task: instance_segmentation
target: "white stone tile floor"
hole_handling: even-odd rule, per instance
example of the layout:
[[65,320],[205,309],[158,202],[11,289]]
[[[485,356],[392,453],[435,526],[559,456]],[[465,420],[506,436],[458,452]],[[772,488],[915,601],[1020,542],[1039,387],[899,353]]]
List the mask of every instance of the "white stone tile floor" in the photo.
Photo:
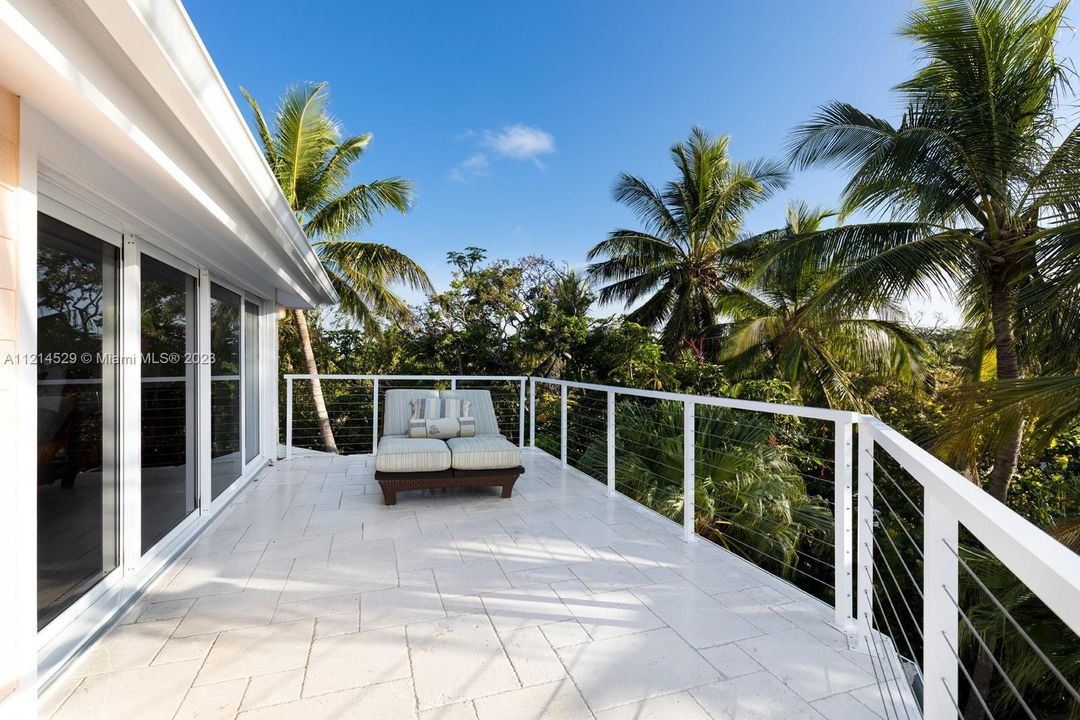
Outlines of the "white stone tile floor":
[[183,718],[340,720],[536,718],[561,719],[835,718],[875,720],[885,714],[867,656],[848,650],[844,635],[830,625],[831,609],[764,571],[708,542],[683,543],[679,526],[662,519],[539,451],[525,452],[525,473],[510,499],[500,499],[496,488],[402,493],[396,506],[383,506],[369,456],[336,457],[307,453],[279,463],[243,491],[110,630],[66,669],[41,698],[42,718]]

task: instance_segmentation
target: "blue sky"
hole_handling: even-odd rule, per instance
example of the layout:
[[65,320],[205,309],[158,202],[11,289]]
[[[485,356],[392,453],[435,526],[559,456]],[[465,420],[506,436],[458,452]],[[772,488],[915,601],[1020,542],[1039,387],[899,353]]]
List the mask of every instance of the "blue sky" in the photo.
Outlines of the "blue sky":
[[[791,128],[807,118],[818,105],[837,98],[894,119],[900,109],[889,88],[912,73],[914,48],[894,34],[911,2],[904,0],[755,1],[549,0],[542,2],[425,2],[406,0],[392,3],[261,0],[186,0],[186,6],[228,85],[246,113],[239,89],[242,84],[269,110],[285,85],[303,81],[329,81],[332,108],[351,133],[372,132],[375,140],[356,171],[357,181],[402,174],[417,183],[417,203],[407,217],[385,217],[366,233],[366,239],[391,244],[421,262],[439,288],[449,281],[446,253],[473,244],[487,249],[490,257],[517,257],[534,253],[579,266],[588,249],[616,226],[633,226],[633,216],[610,198],[617,173],[628,171],[658,184],[673,176],[667,149],[696,125],[730,136],[734,158],[778,157]],[[844,178],[832,172],[798,172],[789,189],[750,215],[750,231],[781,226],[789,198],[834,205]],[[930,323],[936,310],[956,319],[947,301],[912,301],[912,309]]]

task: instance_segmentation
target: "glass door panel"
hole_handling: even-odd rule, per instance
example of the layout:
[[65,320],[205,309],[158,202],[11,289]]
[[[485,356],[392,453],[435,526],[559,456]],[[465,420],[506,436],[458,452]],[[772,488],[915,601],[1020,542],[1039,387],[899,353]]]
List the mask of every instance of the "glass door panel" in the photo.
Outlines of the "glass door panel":
[[37,290],[38,296],[37,466],[38,544],[37,564],[38,626],[42,628],[96,584],[118,564],[117,381],[117,313],[119,249],[49,216],[38,214]]
[[259,455],[259,307],[254,303],[245,301],[244,389],[245,401],[244,427],[245,431],[245,462],[249,463]]
[[141,454],[141,545],[144,553],[195,510],[197,503],[195,472],[195,364],[191,361],[195,353],[195,332],[196,284],[194,278],[144,254],[141,258],[141,349],[143,358],[141,384],[142,445]]
[[241,300],[239,295],[215,284],[211,284],[210,316],[211,330],[211,351],[214,357],[211,366],[211,497],[216,498],[241,476],[242,468],[241,448],[240,401],[240,322]]

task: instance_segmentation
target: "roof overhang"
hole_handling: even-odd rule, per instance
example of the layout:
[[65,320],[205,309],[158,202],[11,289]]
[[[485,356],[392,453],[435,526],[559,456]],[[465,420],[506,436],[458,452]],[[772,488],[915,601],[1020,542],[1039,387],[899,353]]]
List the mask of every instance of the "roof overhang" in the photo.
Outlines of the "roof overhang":
[[208,264],[225,264],[238,280],[263,291],[274,290],[279,303],[304,307],[337,301],[332,285],[282,193],[258,145],[182,5],[175,0],[0,0],[0,82],[18,95],[38,113],[132,180],[140,191],[154,196],[171,210],[152,219],[164,234],[184,243]]

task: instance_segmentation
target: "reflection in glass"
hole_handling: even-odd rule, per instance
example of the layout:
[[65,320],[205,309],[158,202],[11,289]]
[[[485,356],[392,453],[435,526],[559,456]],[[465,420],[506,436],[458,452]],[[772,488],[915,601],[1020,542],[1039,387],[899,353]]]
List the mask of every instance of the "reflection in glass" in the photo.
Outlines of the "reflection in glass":
[[38,217],[37,283],[38,380],[37,511],[38,519],[37,574],[38,627],[45,626],[117,566],[117,364],[114,357],[117,351],[117,301],[118,249],[92,236],[40,213]]
[[143,356],[141,386],[142,441],[141,452],[141,545],[144,553],[196,509],[195,462],[195,364],[186,362],[195,351],[195,317],[196,295],[194,278],[143,254],[141,261],[141,349]]
[[216,498],[240,476],[242,469],[240,425],[240,296],[212,283],[210,304],[211,338],[211,351],[214,355],[211,368],[211,498]]
[[245,441],[245,463],[251,462],[259,455],[259,409],[258,396],[259,324],[258,306],[251,302],[245,302],[244,388],[245,392],[245,414],[244,419]]

